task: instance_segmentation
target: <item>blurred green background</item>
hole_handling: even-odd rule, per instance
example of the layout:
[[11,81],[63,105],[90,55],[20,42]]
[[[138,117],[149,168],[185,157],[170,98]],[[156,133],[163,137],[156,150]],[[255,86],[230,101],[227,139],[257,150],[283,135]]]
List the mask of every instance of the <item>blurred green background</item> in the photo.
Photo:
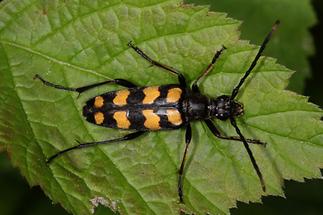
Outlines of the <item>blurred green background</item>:
[[[0,215],[18,215],[67,214],[59,205],[53,205],[51,201],[45,196],[39,187],[30,188],[26,181],[20,174],[18,170],[12,167],[6,154],[1,152],[0,157]],[[285,186],[285,192],[286,198],[276,197],[263,197],[263,204],[251,203],[253,204],[238,203],[238,209],[231,209],[233,215],[255,214],[268,215],[292,214],[297,215],[316,215],[323,214],[323,180],[306,180],[306,183],[302,183],[286,181]],[[323,107],[323,26],[323,0],[312,0],[312,5],[316,13],[318,23],[309,30],[314,40],[315,54],[308,58],[311,69],[311,77],[305,80],[303,94],[310,97],[310,101]],[[251,39],[252,43],[258,44],[262,41],[254,40],[248,34],[244,32],[244,26],[249,27],[256,21],[250,19],[250,12],[237,7],[237,12],[231,12],[226,10],[225,6],[214,4],[212,0],[189,0],[186,2],[198,4],[212,4],[212,9],[218,11],[228,12],[230,16],[237,19],[244,20],[244,24],[242,30],[242,39]],[[255,34],[263,35],[262,30],[255,27]],[[280,59],[278,54],[268,54]],[[276,1],[278,5],[281,1]],[[257,21],[257,17],[252,18]],[[294,22],[296,27],[298,22]],[[286,50],[287,54],[291,50]],[[291,52],[297,52],[296,49]],[[291,89],[295,88],[292,85]]]

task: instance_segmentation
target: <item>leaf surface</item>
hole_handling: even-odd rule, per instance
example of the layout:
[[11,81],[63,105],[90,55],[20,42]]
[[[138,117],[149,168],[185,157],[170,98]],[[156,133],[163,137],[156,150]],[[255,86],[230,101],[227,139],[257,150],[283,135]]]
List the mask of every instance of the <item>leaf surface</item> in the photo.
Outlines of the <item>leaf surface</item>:
[[[180,210],[198,213],[227,214],[237,201],[260,201],[261,195],[283,195],[282,178],[301,181],[305,178],[321,178],[319,168],[323,168],[323,124],[319,120],[323,112],[314,105],[307,103],[307,98],[285,90],[292,72],[269,57],[263,57],[237,97],[245,106],[245,115],[237,120],[246,137],[258,139],[268,143],[266,148],[259,146],[251,146],[266,182],[268,193],[263,193],[258,179],[242,144],[216,139],[201,122],[193,122],[193,139],[190,148],[184,182],[185,205],[178,204],[177,187],[177,173],[184,147],[184,130],[154,132],[133,141],[90,148],[71,152],[57,159],[49,167],[45,163],[46,158],[61,150],[76,144],[75,139],[85,142],[117,138],[129,132],[99,127],[88,123],[82,117],[82,107],[89,98],[106,91],[120,89],[115,86],[107,86],[79,95],[46,87],[32,78],[37,72],[49,81],[71,87],[76,87],[109,79],[123,78],[143,86],[176,83],[177,78],[150,65],[126,46],[130,39],[155,59],[179,69],[190,82],[207,66],[216,51],[224,45],[228,48],[221,56],[214,69],[201,85],[201,91],[211,97],[230,93],[252,61],[259,48],[239,39],[239,22],[221,13],[209,12],[206,7],[195,7],[174,1],[149,0],[127,1],[47,1],[13,0],[0,3],[0,146],[8,151],[14,165],[18,167],[31,185],[39,185],[50,198],[74,214],[88,214],[94,210],[93,199],[103,199],[106,205],[123,214],[178,214]],[[234,135],[234,131],[228,122],[216,122],[221,131],[228,135]]]

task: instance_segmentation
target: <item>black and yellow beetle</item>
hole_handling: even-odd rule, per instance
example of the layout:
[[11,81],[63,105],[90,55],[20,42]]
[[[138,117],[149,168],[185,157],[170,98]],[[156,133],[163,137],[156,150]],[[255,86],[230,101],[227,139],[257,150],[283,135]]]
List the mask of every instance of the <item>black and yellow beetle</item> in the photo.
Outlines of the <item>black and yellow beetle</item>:
[[[242,115],[244,110],[242,104],[235,100],[240,88],[256,64],[270,39],[272,34],[277,28],[279,21],[276,21],[271,30],[263,42],[256,56],[251,65],[232,92],[231,95],[222,95],[216,98],[210,98],[200,93],[198,86],[198,82],[208,74],[212,69],[217,59],[225,49],[225,47],[216,52],[211,62],[199,77],[192,83],[192,88],[188,87],[184,76],[176,69],[153,60],[149,57],[141,50],[130,42],[128,45],[142,57],[153,65],[162,68],[169,72],[178,76],[179,84],[172,84],[159,86],[139,87],[129,81],[122,79],[115,79],[76,88],[71,88],[51,83],[45,80],[36,73],[35,78],[40,79],[45,85],[59,89],[69,91],[74,91],[80,93],[101,85],[113,83],[127,88],[125,89],[104,93],[88,100],[83,108],[83,116],[91,123],[106,127],[124,129],[132,129],[137,131],[116,139],[94,142],[80,143],[77,145],[61,151],[48,158],[47,163],[67,152],[73,150],[102,144],[132,140],[150,131],[154,131],[170,129],[186,128],[185,140],[186,144],[179,171],[178,186],[178,193],[180,201],[183,202],[183,172],[189,144],[191,140],[191,128],[190,123],[195,120],[203,120],[212,133],[218,138],[237,141],[241,141],[244,145],[250,158],[254,168],[258,176],[264,193],[266,189],[262,175],[248,144],[249,143],[266,145],[258,140],[250,139],[246,139],[242,134],[236,123],[235,118]],[[239,136],[225,136],[219,132],[213,123],[212,118],[216,118],[222,120],[229,120]]]

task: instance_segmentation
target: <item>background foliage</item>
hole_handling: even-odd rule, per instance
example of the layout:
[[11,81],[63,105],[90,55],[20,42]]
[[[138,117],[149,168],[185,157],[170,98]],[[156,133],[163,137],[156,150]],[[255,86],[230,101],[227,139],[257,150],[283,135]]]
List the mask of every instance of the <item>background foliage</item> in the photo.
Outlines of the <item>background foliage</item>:
[[[17,189],[17,192],[13,192],[15,193],[15,195],[11,195],[13,199],[12,200],[8,198],[4,197],[4,203],[9,202],[6,204],[2,204],[5,206],[2,206],[2,207],[4,211],[7,210],[6,214],[10,214],[9,211],[13,211],[18,210],[17,207],[18,204],[19,206],[19,199],[21,199],[20,196],[23,196],[21,189]],[[8,170],[3,172],[6,172],[10,173],[13,171],[9,169],[9,164],[6,164],[6,162],[4,158],[1,163],[3,164],[3,168],[4,170],[6,169]],[[40,209],[36,207],[34,209],[33,207],[29,210],[34,211],[31,213],[35,214],[37,211],[37,210],[41,211],[42,210],[40,207]],[[22,204],[22,206],[23,210],[28,209],[29,206],[30,208],[30,204]],[[306,66],[307,65],[303,64],[299,67],[301,68],[302,66],[305,72],[306,70]],[[0,184],[4,185],[9,182],[5,180],[4,181],[4,182]],[[45,205],[45,204],[41,202],[37,204],[35,205]],[[309,50],[310,53],[311,49],[310,47],[309,49],[305,49],[305,50]],[[9,180],[11,184],[14,180]],[[272,200],[276,202],[280,200],[275,199],[277,200]],[[234,15],[231,15],[229,12],[229,15],[234,17]],[[21,183],[18,179],[18,184]],[[301,185],[298,184],[297,187],[301,186]],[[4,186],[4,191],[6,187],[7,186]],[[249,37],[245,37],[246,40]],[[309,54],[305,52],[305,55]],[[304,80],[304,77],[302,77],[302,80]],[[315,201],[312,201],[312,203],[315,203]],[[265,25],[263,26],[269,26],[267,25],[263,24]],[[287,47],[286,49],[291,49]],[[301,88],[297,90],[299,90],[303,87],[299,87]],[[307,185],[302,185],[302,186],[306,186]],[[244,20],[243,18],[240,19]],[[235,211],[232,212],[236,213]],[[303,56],[302,56],[303,58],[305,57]],[[308,190],[307,187],[306,190]],[[9,191],[12,192],[12,190]],[[25,201],[24,201],[25,203],[27,202]],[[27,196],[29,195],[28,193]],[[36,202],[38,201],[33,201]]]
[[270,25],[274,19],[280,19],[282,22],[282,26],[279,31],[279,33],[275,36],[278,42],[270,45],[266,51],[269,55],[278,59],[278,62],[297,72],[291,79],[289,85],[289,89],[302,93],[305,85],[305,80],[310,77],[310,67],[307,58],[314,53],[312,38],[308,29],[309,27],[313,26],[316,21],[315,14],[310,3],[310,0],[302,0],[298,1],[288,0],[283,0],[279,1],[275,0],[267,0],[263,1],[253,0],[246,1],[232,0],[221,1],[203,0],[187,0],[188,2],[196,4],[204,4],[211,5],[211,9],[215,11],[221,11],[226,12],[233,17],[243,21],[242,33],[241,38],[247,39],[256,44],[260,44]]

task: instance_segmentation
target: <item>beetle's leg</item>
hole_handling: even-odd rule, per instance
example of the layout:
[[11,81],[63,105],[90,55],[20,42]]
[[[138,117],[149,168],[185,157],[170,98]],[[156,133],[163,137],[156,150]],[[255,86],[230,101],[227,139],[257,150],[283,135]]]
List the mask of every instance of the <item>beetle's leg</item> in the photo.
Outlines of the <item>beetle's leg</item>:
[[190,124],[188,124],[186,128],[185,141],[186,145],[185,146],[184,154],[183,155],[181,165],[178,174],[179,174],[178,183],[178,192],[179,198],[181,203],[183,203],[183,174],[185,165],[186,157],[188,149],[188,147],[191,141],[192,133]]
[[199,92],[198,83],[199,81],[205,77],[206,77],[206,76],[213,68],[217,60],[221,54],[226,48],[223,45],[222,48],[216,52],[211,62],[196,79],[193,83],[192,88],[193,91],[195,92]]
[[72,91],[77,92],[80,94],[83,92],[99,86],[106,84],[111,84],[111,83],[130,88],[136,87],[137,86],[129,81],[122,79],[117,79],[109,80],[84,86],[80,87],[74,88],[67,87],[53,83],[50,82],[44,79],[38,74],[37,73],[34,77],[34,79],[39,79],[44,85],[58,89],[68,91]]
[[250,148],[249,149],[249,145],[246,143],[250,143],[257,144],[266,145],[266,144],[258,140],[250,139],[246,139],[241,133],[235,122],[234,118],[230,118],[231,122],[231,123],[236,130],[239,135],[239,137],[233,136],[228,136],[230,137],[224,136],[222,136],[215,126],[211,120],[205,120],[205,122],[212,133],[217,137],[223,139],[239,141],[243,143],[247,151],[253,166],[256,171],[257,174],[261,184],[262,188],[263,191],[266,192],[266,189],[263,177],[258,166]]
[[[240,137],[236,136],[226,136],[222,135],[218,129],[215,126],[212,121],[208,119],[209,120],[205,120],[205,122],[209,129],[217,138],[229,140],[238,141],[243,142],[243,141]],[[266,144],[266,143],[259,141],[261,140],[251,139],[246,139],[246,140],[248,143],[257,144],[265,146]]]
[[178,79],[181,86],[185,88],[186,86],[186,82],[185,78],[181,72],[174,68],[170,66],[160,63],[159,62],[152,59],[139,48],[132,43],[132,41],[131,40],[128,44],[128,46],[132,48],[137,53],[142,57],[153,65],[164,69],[169,72],[178,76]]
[[146,131],[138,131],[126,135],[122,137],[114,139],[101,141],[95,142],[80,143],[77,145],[66,149],[58,152],[50,157],[46,160],[46,163],[50,163],[56,158],[72,150],[84,148],[90,147],[98,145],[110,143],[115,142],[120,142],[134,139],[146,133]]

